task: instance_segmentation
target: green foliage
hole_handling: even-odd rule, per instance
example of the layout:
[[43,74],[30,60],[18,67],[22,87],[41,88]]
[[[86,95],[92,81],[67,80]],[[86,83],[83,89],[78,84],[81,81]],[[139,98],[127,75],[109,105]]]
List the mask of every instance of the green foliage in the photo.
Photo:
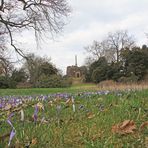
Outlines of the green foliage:
[[93,72],[91,77],[92,77],[93,82],[97,83],[106,79],[107,75],[106,74],[106,69],[101,67],[96,68]]
[[11,77],[5,76],[0,76],[0,88],[16,88],[16,86],[17,82],[12,79]]
[[90,68],[90,73],[94,72],[92,71],[94,70],[98,67],[106,67],[107,65],[107,61],[105,57],[100,57],[99,60],[96,61],[91,64],[89,70]]
[[98,58],[100,59],[96,61],[91,64],[89,68],[89,73],[88,78],[90,78],[93,82],[97,83],[101,81],[106,79],[107,78],[106,71],[108,67],[107,61],[105,57],[100,57],[102,58]]
[[127,48],[126,49],[122,49],[120,53],[120,58],[121,60],[117,62],[107,63],[106,59],[104,57],[100,57],[99,60],[92,63],[89,68],[89,73],[87,76],[88,79],[90,79],[90,81],[97,83],[104,80],[111,80],[123,82],[136,82],[144,79],[148,73],[148,49],[146,45],[143,45],[143,48],[135,47],[131,49]]
[[46,62],[41,63],[41,66],[40,64],[39,69],[40,73],[50,77],[52,75],[54,75],[58,73],[58,71],[56,67],[53,67],[55,66],[50,63],[45,61]]
[[146,71],[148,67],[147,64],[148,66],[148,54],[145,53],[144,50],[146,51],[147,50],[148,50],[148,49],[145,49],[146,48],[144,45],[143,49],[136,47],[131,50],[131,51],[128,49],[127,49],[121,53],[123,54],[121,55],[124,62],[124,68],[125,76],[128,77],[132,77],[131,73],[132,74],[133,74],[138,77],[138,80],[142,80],[144,76],[146,73]]
[[11,79],[14,81],[19,82],[25,82],[27,79],[27,75],[25,71],[23,70],[25,69],[21,69],[19,70],[15,69],[12,73]]
[[0,79],[0,88],[9,88],[9,86],[5,76],[1,76]]
[[119,78],[118,82],[119,80],[119,82],[128,83],[136,83],[138,80],[138,76],[134,75],[136,74],[131,74],[131,76],[129,77],[123,77]]
[[[46,88],[54,86],[52,87],[59,87],[61,84],[60,79],[61,79],[58,75],[58,70],[50,61],[50,59],[46,58],[39,57],[34,55],[35,54],[32,54],[28,55],[28,58],[25,64],[24,65],[25,68],[28,73],[29,78],[30,82],[33,86],[34,87],[42,87]],[[52,79],[56,78],[55,79],[55,80]],[[53,76],[54,74],[54,78]]]
[[41,75],[38,81],[37,86],[37,87],[46,88],[56,88],[65,87],[69,87],[71,84],[70,80],[66,79],[67,78],[62,78],[62,76],[58,75],[52,75],[49,77],[44,74],[42,75]]
[[123,67],[121,62],[116,63],[112,62],[109,66],[106,72],[107,72],[107,78],[111,80],[117,81],[119,78],[123,76]]

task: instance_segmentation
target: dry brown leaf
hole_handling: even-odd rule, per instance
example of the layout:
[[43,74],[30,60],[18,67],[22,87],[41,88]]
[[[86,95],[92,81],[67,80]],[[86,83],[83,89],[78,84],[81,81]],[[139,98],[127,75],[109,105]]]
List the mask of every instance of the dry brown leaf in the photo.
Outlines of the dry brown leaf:
[[4,109],[4,110],[8,110],[12,108],[12,105],[11,104],[7,104]]
[[48,104],[48,105],[52,107],[53,105],[53,101],[49,101]]
[[139,129],[142,130],[146,127],[148,127],[148,121],[144,122],[141,124]]
[[66,105],[71,105],[72,103],[72,99],[71,98],[66,101]]
[[148,137],[145,137],[145,148],[148,148]]
[[96,115],[91,112],[90,112],[88,113],[87,114],[87,118],[90,119],[94,118],[95,116]]
[[60,104],[61,99],[62,98],[58,97],[54,99],[54,103],[56,104]]
[[127,134],[133,133],[136,128],[136,126],[133,120],[126,120],[121,123],[117,124],[113,126],[112,127],[112,132],[115,133],[124,134],[122,135]]
[[35,139],[32,139],[31,144],[32,145],[36,145],[37,143],[37,138],[33,138]]
[[44,110],[44,106],[40,101],[39,103],[38,101],[37,106],[40,110]]

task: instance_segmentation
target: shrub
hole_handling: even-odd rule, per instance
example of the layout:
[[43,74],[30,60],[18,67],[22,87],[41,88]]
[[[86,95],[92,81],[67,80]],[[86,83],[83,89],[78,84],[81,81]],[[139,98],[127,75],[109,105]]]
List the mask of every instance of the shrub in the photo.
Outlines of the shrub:
[[71,86],[72,82],[71,83],[70,79],[64,78],[62,76],[58,75],[52,75],[49,77],[45,76],[47,75],[42,75],[39,79],[37,83],[36,87],[47,88],[56,88],[63,87],[67,87]]
[[9,77],[5,76],[0,76],[0,88],[4,88],[2,89],[9,88],[16,88],[16,84],[18,83]]
[[32,88],[33,87],[32,84],[31,84],[28,82],[21,82],[17,83],[17,86],[15,87],[20,88]]
[[133,74],[134,75],[132,75],[128,77],[122,77],[117,81],[124,83],[133,83],[138,82],[138,76],[137,76]]
[[101,81],[98,85],[99,87],[103,87],[114,86],[118,83],[112,80],[104,80],[106,81]]
[[0,79],[0,88],[9,88],[8,81],[7,81],[5,76],[1,76]]

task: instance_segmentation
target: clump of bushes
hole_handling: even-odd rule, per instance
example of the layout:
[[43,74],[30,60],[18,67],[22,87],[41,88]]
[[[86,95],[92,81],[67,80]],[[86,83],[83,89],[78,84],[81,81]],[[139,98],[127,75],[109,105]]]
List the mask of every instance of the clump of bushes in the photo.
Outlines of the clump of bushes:
[[16,88],[17,82],[10,77],[2,76],[0,76],[0,88],[4,89],[7,88]]
[[44,75],[40,77],[36,86],[36,87],[45,88],[54,88],[67,87],[71,86],[72,83],[69,79],[65,78],[61,77],[63,76],[57,75],[52,75],[49,77],[48,77]]

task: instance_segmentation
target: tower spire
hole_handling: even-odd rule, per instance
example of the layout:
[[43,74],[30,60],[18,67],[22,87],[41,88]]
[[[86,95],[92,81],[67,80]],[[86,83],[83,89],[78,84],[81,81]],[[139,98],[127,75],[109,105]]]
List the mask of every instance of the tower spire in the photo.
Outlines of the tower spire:
[[75,55],[75,66],[77,66],[77,55]]

